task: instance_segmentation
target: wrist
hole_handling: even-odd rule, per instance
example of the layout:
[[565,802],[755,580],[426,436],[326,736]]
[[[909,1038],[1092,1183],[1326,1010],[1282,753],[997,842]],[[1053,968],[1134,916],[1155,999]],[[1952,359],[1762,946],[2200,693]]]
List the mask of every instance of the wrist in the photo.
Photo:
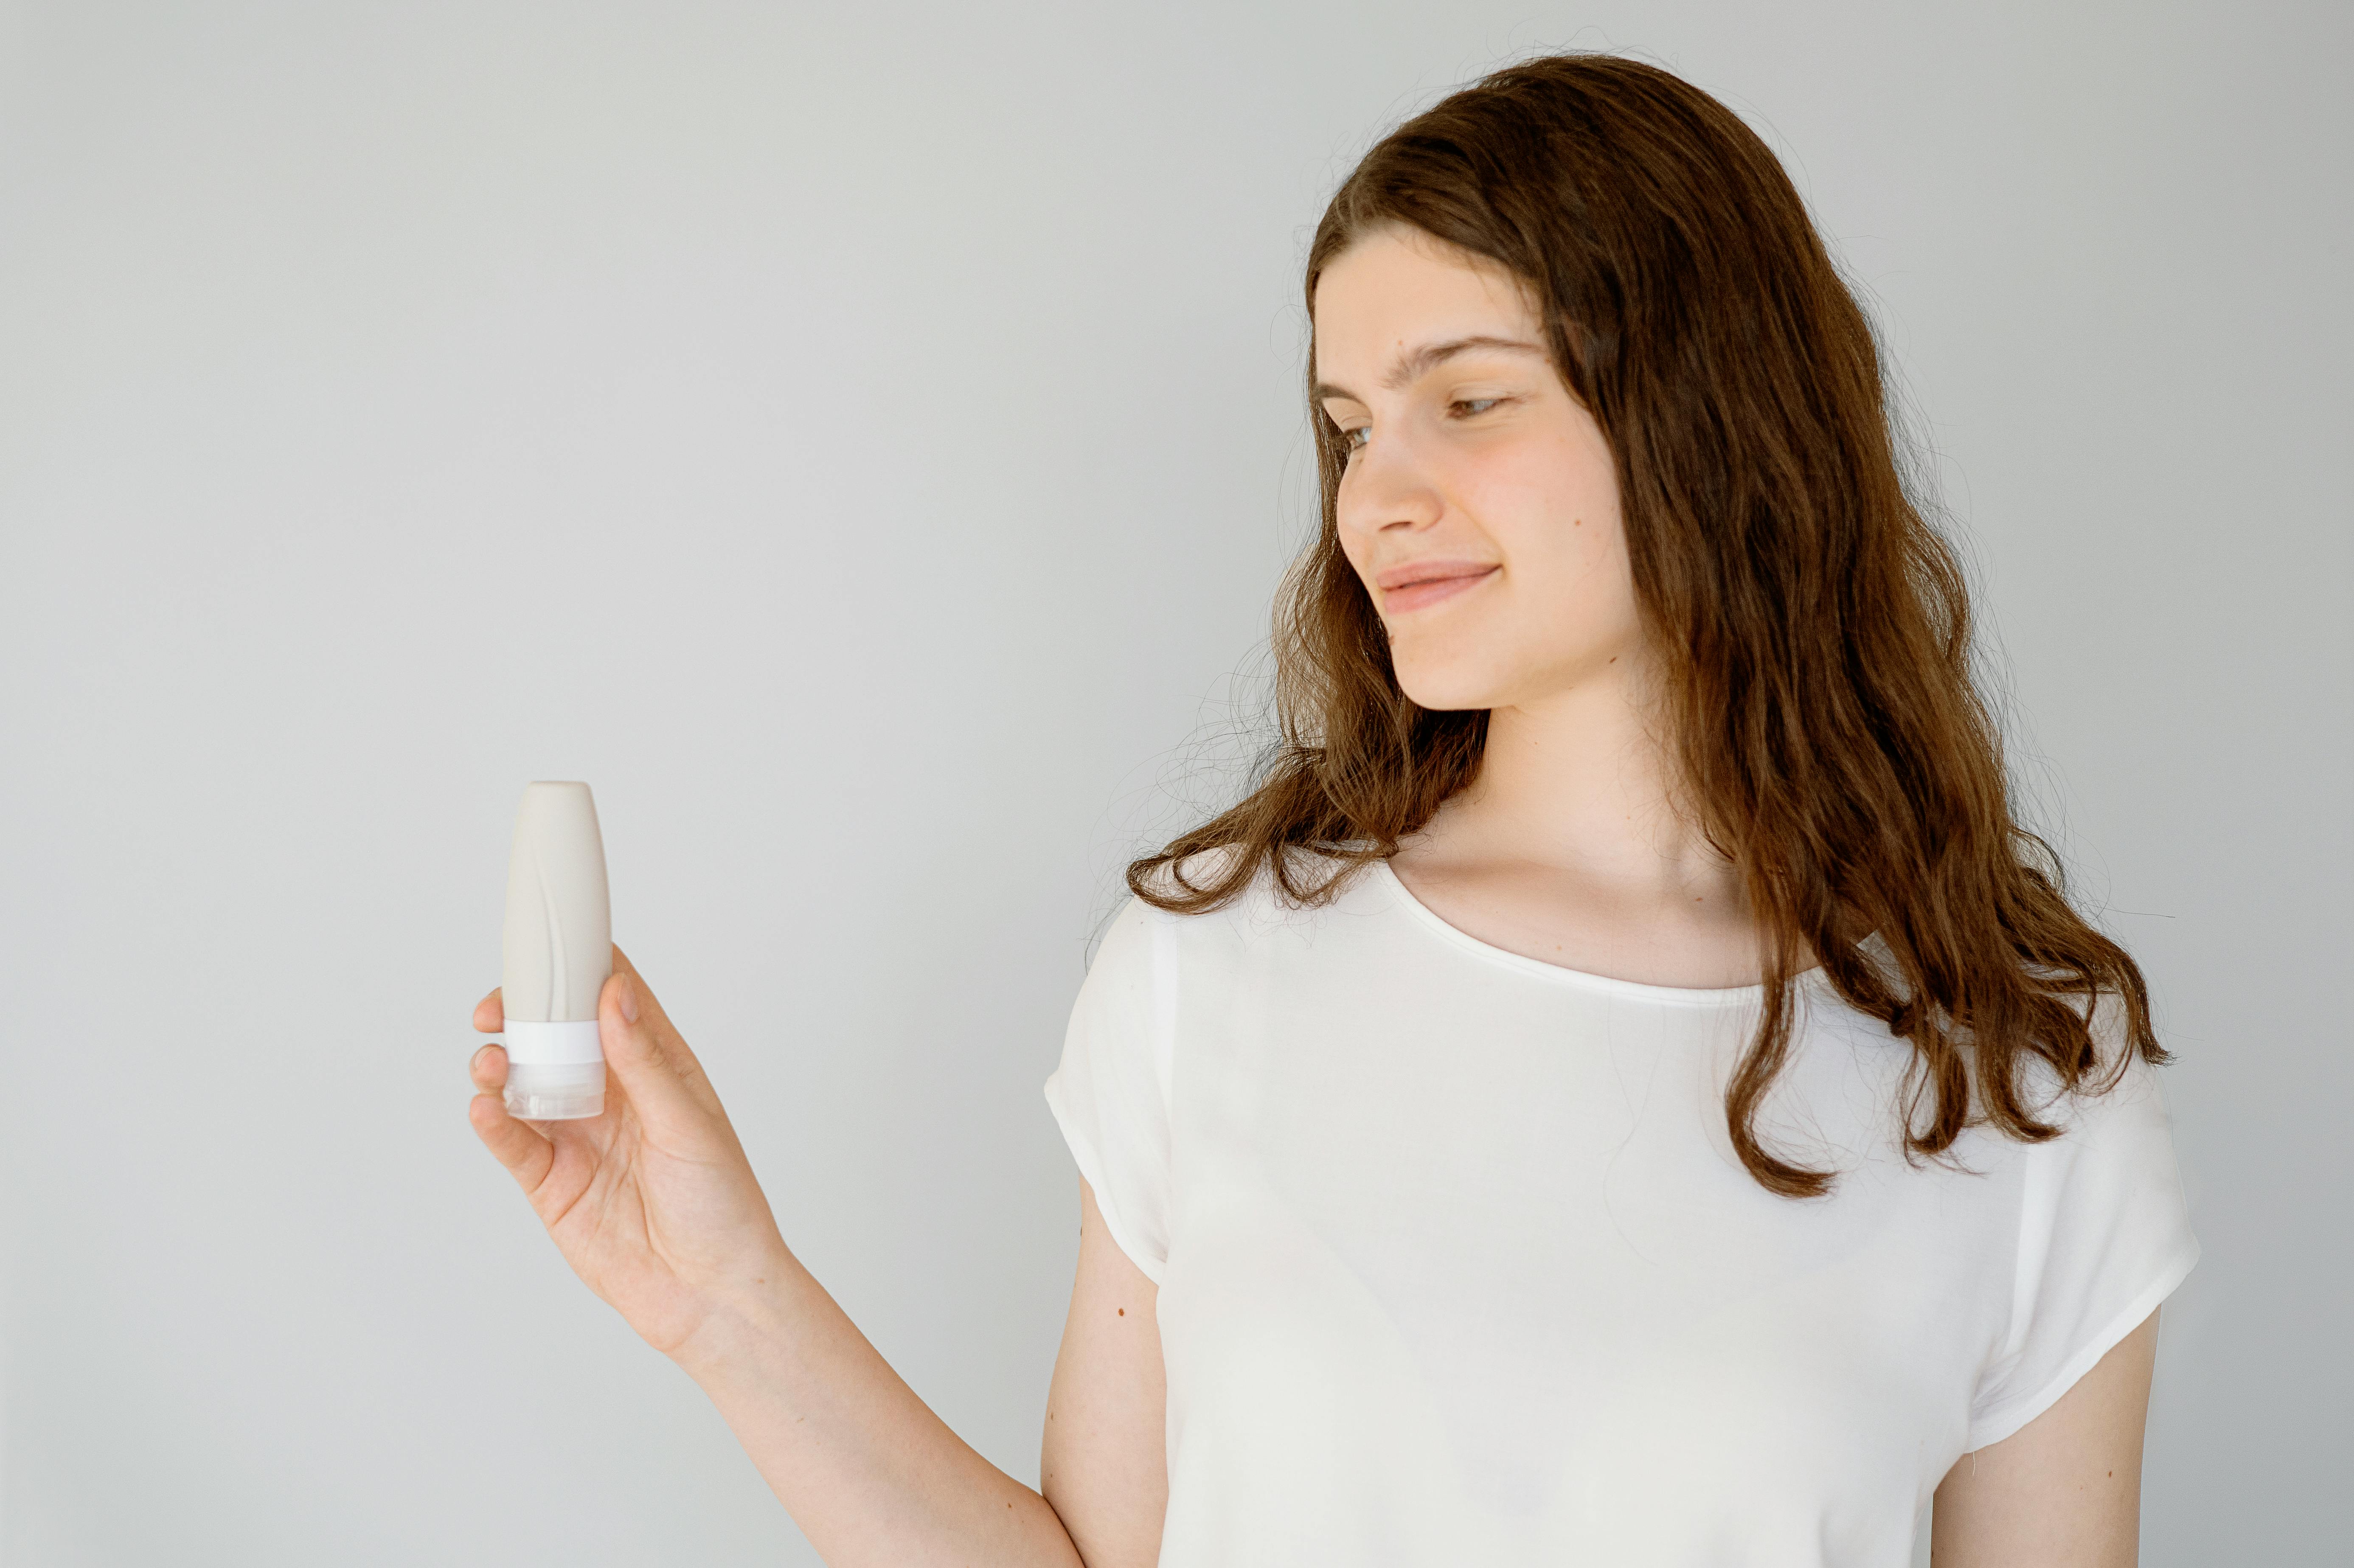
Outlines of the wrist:
[[791,1340],[792,1303],[808,1277],[796,1257],[780,1246],[775,1255],[705,1292],[705,1310],[694,1330],[664,1353],[688,1375],[709,1391],[716,1384],[742,1381],[760,1361]]

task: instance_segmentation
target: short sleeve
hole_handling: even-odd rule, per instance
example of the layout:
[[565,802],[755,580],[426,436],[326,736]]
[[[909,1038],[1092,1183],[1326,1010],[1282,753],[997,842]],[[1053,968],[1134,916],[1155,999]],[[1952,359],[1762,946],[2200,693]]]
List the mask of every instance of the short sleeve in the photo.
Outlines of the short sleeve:
[[[2190,1272],[2200,1254],[2177,1164],[2170,1118],[2154,1068],[2132,1052],[2113,1089],[2065,1098],[2042,1113],[2067,1127],[2062,1137],[2027,1150],[2009,1332],[1982,1375],[1973,1402],[1967,1447],[1974,1450],[2008,1437],[2053,1404],[2110,1350],[2143,1322]],[[2110,1056],[2100,1081],[2115,1068]]]
[[1070,1014],[1059,1065],[1044,1083],[1044,1094],[1114,1241],[1156,1285],[1161,1281],[1167,1254],[1171,1149],[1169,1083],[1173,1037],[1173,933],[1170,916],[1133,896],[1108,927]]

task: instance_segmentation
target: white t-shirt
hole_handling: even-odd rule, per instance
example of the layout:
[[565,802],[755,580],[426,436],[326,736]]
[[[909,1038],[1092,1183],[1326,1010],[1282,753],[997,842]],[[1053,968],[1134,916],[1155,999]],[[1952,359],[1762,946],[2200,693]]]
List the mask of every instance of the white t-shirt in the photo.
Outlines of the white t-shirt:
[[1677,990],[1584,974],[1507,952],[1445,924],[1379,863],[1321,909],[1283,905],[1267,880],[1225,909],[1180,917],[1131,899],[1108,931],[1079,993],[1046,1097],[1117,1243],[1154,1282],[1167,1378],[1165,1568],[1473,1563],[1883,1568],[1907,1561],[1919,1511],[1956,1458],[2024,1426],[2159,1305],[2197,1260],[2161,1095],[2138,1057],[2111,1094],[2052,1107],[2072,1130],[2039,1147],[1973,1128],[1954,1150],[1977,1175],[1901,1158],[1896,1089],[1912,1048],[1808,975],[1801,1030],[1759,1125],[1770,1150],[1843,1173],[1829,1198],[1793,1202],[1762,1189],[1733,1155],[1723,1116],[1725,1075],[1756,1022],[1761,989]]

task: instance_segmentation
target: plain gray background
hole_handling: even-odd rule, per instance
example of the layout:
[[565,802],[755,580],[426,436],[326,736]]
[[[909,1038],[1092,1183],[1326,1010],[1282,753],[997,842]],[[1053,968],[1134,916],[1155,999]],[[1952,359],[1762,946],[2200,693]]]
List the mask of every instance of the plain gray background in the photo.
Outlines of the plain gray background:
[[713,1071],[794,1246],[911,1384],[989,1458],[1029,1483],[1076,1252],[1076,1180],[1039,1092],[1120,863],[1216,792],[1224,723],[1249,707],[1273,585],[1311,516],[1297,270],[1329,189],[1382,128],[1488,67],[1554,46],[1634,49],[1724,98],[1780,152],[1893,345],[1972,561],[2034,811],[2153,982],[2202,1264],[2167,1309],[2147,1466],[2146,1563],[2320,1562],[2343,1547],[2349,1286],[2349,10],[2337,5],[1227,4],[1182,7],[17,4],[0,13],[0,890],[5,890],[5,1514],[8,1563],[728,1563],[815,1561],[701,1393],[575,1280],[465,1121],[469,1010],[496,980],[506,837],[525,780],[591,780],[606,827],[618,933]]

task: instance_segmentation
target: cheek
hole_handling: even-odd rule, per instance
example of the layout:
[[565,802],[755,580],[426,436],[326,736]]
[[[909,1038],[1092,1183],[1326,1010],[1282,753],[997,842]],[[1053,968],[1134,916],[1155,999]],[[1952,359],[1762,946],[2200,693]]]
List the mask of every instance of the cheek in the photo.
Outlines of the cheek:
[[1494,652],[1525,674],[1589,670],[1627,651],[1640,636],[1615,481],[1606,449],[1599,458],[1572,440],[1540,445],[1490,469],[1483,481],[1481,500],[1488,525],[1513,566],[1509,626],[1496,625]]
[[1564,436],[1492,453],[1479,468],[1465,499],[1522,574],[1559,587],[1564,575],[1588,576],[1598,563],[1623,551],[1617,489],[1606,450],[1598,454]]
[[1360,515],[1363,502],[1353,494],[1350,475],[1345,471],[1335,495],[1335,524],[1338,546],[1347,561],[1362,580],[1367,577],[1367,562],[1371,556],[1376,529]]
[[1361,517],[1363,503],[1352,466],[1342,468],[1334,493],[1336,523],[1342,548],[1350,553],[1352,562],[1363,546],[1364,519]]

